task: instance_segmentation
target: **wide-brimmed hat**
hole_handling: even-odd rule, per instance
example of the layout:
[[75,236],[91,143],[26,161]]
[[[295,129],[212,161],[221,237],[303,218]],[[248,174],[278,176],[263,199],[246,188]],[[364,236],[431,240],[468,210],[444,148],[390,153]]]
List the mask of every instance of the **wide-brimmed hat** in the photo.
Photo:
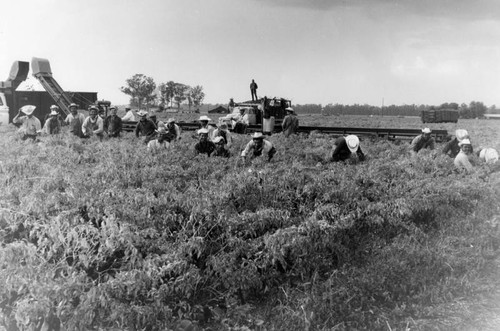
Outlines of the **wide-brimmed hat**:
[[359,147],[359,138],[355,135],[349,135],[345,137],[345,138],[347,146],[351,152],[352,153],[358,152],[357,151]]
[[485,148],[480,151],[479,157],[485,161],[487,163],[494,163],[498,161],[499,159],[499,155],[497,151],[493,148]]
[[264,134],[263,136],[262,132],[256,132],[252,135],[252,139],[264,139]]
[[71,103],[68,107],[68,108],[72,108],[73,107],[78,108],[78,105],[75,103]]
[[469,139],[465,138],[466,139],[462,139],[458,144],[459,146],[466,145],[470,145],[471,143]]
[[427,133],[431,133],[431,130],[428,128],[424,128],[423,130],[422,128],[422,133],[427,134]]
[[213,143],[217,144],[221,142],[224,142],[224,138],[220,136],[215,137],[213,140],[212,139]]
[[197,131],[197,132],[199,135],[202,134],[208,134],[210,131],[209,130],[205,128],[202,128]]
[[149,114],[148,113],[148,112],[144,110],[140,110],[136,112],[137,115],[141,117],[143,117]]
[[31,115],[33,113],[36,108],[36,106],[30,105],[26,105],[24,106],[20,108],[22,109],[20,109],[23,113],[27,115]]
[[60,108],[56,105],[51,105],[50,107],[51,111],[53,109],[58,109]]
[[455,135],[458,141],[461,141],[469,136],[467,131],[463,129],[458,129],[455,131]]
[[211,120],[208,116],[204,115],[202,116],[200,116],[199,121],[211,121]]
[[174,118],[170,118],[165,122],[168,123],[175,123],[175,119]]
[[58,110],[53,109],[49,114],[49,116],[55,116],[59,115],[57,111]]

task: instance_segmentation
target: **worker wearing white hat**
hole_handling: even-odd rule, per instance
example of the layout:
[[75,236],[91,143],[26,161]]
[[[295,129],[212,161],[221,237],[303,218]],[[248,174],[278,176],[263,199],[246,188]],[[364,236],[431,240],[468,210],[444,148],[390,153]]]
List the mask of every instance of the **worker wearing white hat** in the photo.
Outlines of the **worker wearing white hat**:
[[[20,108],[17,115],[13,119],[13,124],[22,124],[22,125],[19,131],[22,133],[22,140],[30,139],[35,140],[38,134],[41,130],[41,123],[39,119],[32,114],[37,107],[32,105],[27,105]],[[21,116],[21,112],[25,114],[25,116]]]
[[299,126],[299,121],[297,117],[294,112],[293,108],[289,107],[287,109],[286,107],[287,114],[284,118],[282,123],[282,127],[283,133],[285,137],[289,137],[290,135],[294,134]]
[[411,143],[410,148],[410,152],[414,154],[418,153],[421,149],[429,149],[433,150],[435,147],[435,141],[434,139],[431,135],[431,130],[428,128],[424,128],[423,130],[422,128],[422,133],[414,138]]
[[199,141],[195,144],[194,148],[196,154],[205,154],[209,156],[214,152],[216,148],[215,144],[211,141],[210,142],[209,137],[210,131],[206,128],[202,128],[197,131],[199,137]]
[[472,148],[470,140],[466,138],[463,138],[459,143],[459,145],[461,149],[459,153],[457,155],[454,160],[454,163],[457,168],[462,170],[464,169],[468,172],[472,171],[473,170],[473,166],[468,158],[473,155],[472,154]]
[[46,134],[59,134],[61,131],[61,121],[59,121],[59,117],[60,115],[58,111],[57,112],[58,107],[56,106],[57,108],[50,108],[52,109],[48,116],[47,120],[45,122],[42,132]]
[[221,136],[217,136],[211,141],[215,144],[216,148],[216,149],[212,155],[214,156],[229,157],[230,157],[230,152],[225,147],[225,139]]
[[85,116],[82,114],[78,112],[78,105],[72,102],[69,106],[70,114],[67,115],[64,121],[65,125],[69,125],[69,132],[78,137],[82,137],[83,136],[82,129],[83,122],[85,121]]
[[143,110],[138,110],[137,115],[141,118],[138,122],[134,131],[137,138],[141,137],[139,136],[144,136],[144,143],[147,144],[153,139],[156,137],[156,133],[157,127],[155,123],[151,120],[147,118],[148,112]]
[[205,115],[201,115],[199,119],[200,125],[200,129],[203,128],[207,129],[209,131],[209,135],[208,137],[209,141],[211,139],[213,135],[213,131],[216,129],[211,125],[208,123],[212,120],[207,116]]
[[484,148],[479,151],[479,158],[484,161],[488,164],[491,164],[496,163],[499,159],[499,153],[493,148]]
[[272,143],[264,138],[264,136],[261,132],[257,132],[252,135],[252,139],[245,147],[240,156],[245,159],[248,156],[253,157],[267,157],[267,160],[270,161],[276,153],[276,150]]
[[163,125],[156,130],[157,136],[157,138],[150,141],[148,143],[147,147],[148,151],[155,153],[170,148],[170,144],[169,133]]
[[333,146],[333,151],[331,161],[335,162],[344,161],[356,155],[360,162],[365,160],[365,156],[360,147],[360,143],[359,138],[355,135],[348,135],[345,137],[341,136],[337,138]]
[[83,137],[87,138],[95,136],[102,139],[104,134],[104,121],[99,115],[98,117],[99,109],[97,106],[93,105],[89,109],[89,116],[87,117],[82,125],[82,129]]
[[457,129],[455,132],[455,136],[453,139],[446,143],[442,151],[444,154],[454,158],[457,156],[461,149],[459,145],[459,144],[462,140],[466,138],[470,140],[469,135],[467,131],[463,129]]
[[232,145],[233,140],[230,132],[229,132],[227,124],[223,122],[219,124],[218,128],[213,131],[212,134],[212,141],[215,142],[215,138],[220,136],[223,140],[224,145],[228,148]]

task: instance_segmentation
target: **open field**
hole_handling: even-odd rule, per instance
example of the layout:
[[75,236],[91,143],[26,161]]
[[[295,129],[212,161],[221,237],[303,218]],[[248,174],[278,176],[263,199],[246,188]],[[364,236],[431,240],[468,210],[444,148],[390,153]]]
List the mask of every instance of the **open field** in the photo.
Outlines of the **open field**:
[[[366,162],[342,164],[325,162],[331,152],[332,137],[316,134],[298,136],[287,139],[278,134],[269,138],[279,151],[271,163],[195,156],[191,148],[195,142],[190,131],[168,152],[153,155],[129,132],[118,140],[80,140],[65,134],[55,137],[42,137],[39,144],[20,141],[12,127],[0,127],[0,241],[0,329],[27,330],[59,325],[68,330],[177,330],[181,325],[208,330],[500,330],[500,168],[479,163],[471,175],[455,172],[452,160],[436,151],[424,151],[414,158],[407,153],[408,142],[362,139],[361,146],[368,157]],[[343,116],[298,115],[302,125],[423,128],[419,118],[403,118]],[[468,129],[474,147],[500,147],[500,121],[460,120],[456,123],[429,124],[430,129]],[[236,135],[232,154],[236,156],[250,137]],[[172,116],[186,122],[197,118],[199,114],[159,114],[159,118]]]

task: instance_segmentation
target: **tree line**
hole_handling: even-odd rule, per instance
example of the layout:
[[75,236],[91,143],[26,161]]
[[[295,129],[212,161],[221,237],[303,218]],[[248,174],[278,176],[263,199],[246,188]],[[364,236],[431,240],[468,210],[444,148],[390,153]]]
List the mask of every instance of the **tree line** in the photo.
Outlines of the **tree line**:
[[464,103],[460,104],[456,103],[444,103],[438,106],[426,105],[391,105],[382,107],[365,104],[355,104],[351,105],[335,104],[328,104],[324,106],[320,104],[314,104],[294,105],[294,109],[298,114],[311,113],[320,113],[327,116],[330,115],[367,115],[390,116],[420,116],[421,112],[425,110],[453,109],[459,111],[461,118],[478,118],[483,117],[485,113],[489,112],[493,113],[497,111],[495,105],[488,108],[481,102],[473,101],[468,104]]
[[142,74],[137,74],[126,80],[126,85],[119,88],[122,92],[130,96],[130,105],[133,107],[143,108],[144,107],[148,109],[153,106],[159,107],[160,109],[171,108],[175,105],[178,109],[183,102],[187,101],[189,108],[194,107],[198,107],[202,104],[205,94],[201,85],[192,86],[182,83],[171,81],[164,83],[156,84],[153,78]]

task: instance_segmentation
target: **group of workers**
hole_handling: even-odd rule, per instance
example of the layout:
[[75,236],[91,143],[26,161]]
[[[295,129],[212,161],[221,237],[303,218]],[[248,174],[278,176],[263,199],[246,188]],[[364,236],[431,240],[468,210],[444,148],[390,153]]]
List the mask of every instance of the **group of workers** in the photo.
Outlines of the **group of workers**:
[[[14,118],[12,123],[21,124],[22,140],[31,139],[35,140],[40,133],[49,134],[56,134],[61,132],[61,126],[68,125],[71,133],[76,136],[83,138],[89,138],[95,136],[101,139],[106,135],[112,138],[119,137],[123,126],[123,122],[131,113],[130,108],[124,118],[117,116],[117,107],[110,107],[108,116],[103,116],[98,107],[93,105],[89,109],[89,117],[78,112],[78,106],[73,103],[69,107],[70,113],[63,119],[56,105],[50,107],[51,112],[47,115],[43,129],[39,119],[33,115],[36,107],[31,105],[22,107]],[[137,138],[142,136],[149,151],[154,152],[169,148],[172,143],[181,138],[181,130],[172,117],[165,122],[157,121],[155,116],[147,116],[148,112],[141,110],[136,113],[139,118],[134,132]],[[229,149],[233,142],[227,123],[221,121],[217,127],[209,124],[211,119],[204,115],[199,118],[200,128],[197,132],[198,140],[194,147],[195,154],[228,157],[232,155]],[[458,129],[452,139],[446,143],[442,151],[446,155],[453,157],[456,168],[472,171],[475,156],[488,163],[498,162],[499,153],[493,148],[482,148],[474,154],[469,135],[465,129]],[[340,136],[335,141],[330,161],[334,162],[345,161],[351,158],[355,158],[360,161],[365,160],[365,155],[360,146],[359,138],[355,135]],[[242,158],[253,157],[264,157],[270,161],[276,153],[276,149],[270,141],[266,139],[262,132],[255,132],[240,154]],[[409,150],[411,154],[415,154],[424,149],[435,149],[435,141],[429,128],[423,128],[421,134],[415,137],[410,144]],[[282,123],[283,134],[287,138],[295,133],[299,125],[299,120],[290,106]],[[239,133],[242,126],[244,131],[248,125],[248,117],[243,110],[240,114],[230,118],[233,131]]]

